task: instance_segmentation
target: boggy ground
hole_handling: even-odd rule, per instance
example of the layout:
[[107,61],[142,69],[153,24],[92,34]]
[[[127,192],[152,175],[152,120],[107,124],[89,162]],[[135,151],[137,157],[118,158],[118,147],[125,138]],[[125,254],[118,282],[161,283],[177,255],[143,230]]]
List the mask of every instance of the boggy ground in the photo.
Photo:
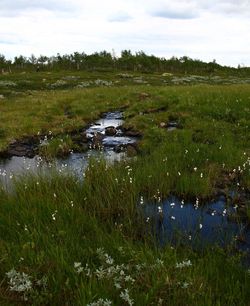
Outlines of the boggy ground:
[[[3,305],[167,305],[249,305],[250,295],[249,289],[250,277],[248,270],[239,265],[240,254],[233,256],[230,248],[226,250],[215,248],[197,252],[181,245],[173,247],[167,245],[162,250],[155,246],[136,207],[141,197],[158,200],[174,193],[182,198],[198,198],[200,202],[204,199],[220,193],[230,196],[231,188],[245,195],[235,199],[244,211],[244,216],[250,215],[248,193],[250,184],[249,161],[250,149],[250,114],[249,109],[250,85],[229,85],[161,86],[136,83],[110,86],[94,84],[91,88],[43,89],[19,92],[15,95],[6,91],[4,98],[0,100],[0,145],[2,153],[13,140],[38,135],[51,135],[64,141],[72,131],[82,129],[95,120],[105,111],[124,109],[125,124],[124,129],[138,132],[143,136],[139,143],[137,157],[111,166],[102,161],[92,161],[87,169],[83,183],[70,175],[63,176],[56,173],[49,176],[23,177],[15,180],[15,192],[0,191],[1,206],[0,245],[1,277],[0,294]],[[36,73],[36,82],[48,82],[39,79]],[[72,149],[69,140],[66,145]],[[114,76],[109,77],[114,82]]]

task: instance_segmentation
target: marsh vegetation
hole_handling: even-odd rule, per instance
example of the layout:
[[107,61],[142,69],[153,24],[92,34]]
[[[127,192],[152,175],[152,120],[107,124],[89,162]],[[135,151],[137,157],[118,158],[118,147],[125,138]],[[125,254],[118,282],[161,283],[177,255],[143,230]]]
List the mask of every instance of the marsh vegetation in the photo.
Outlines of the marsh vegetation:
[[[0,192],[0,296],[2,305],[208,305],[248,305],[250,298],[250,286],[248,232],[250,212],[250,111],[250,88],[246,77],[220,77],[159,74],[101,72],[52,72],[43,71],[0,75],[0,149],[2,158],[0,162],[1,187]],[[209,218],[223,216],[226,223],[241,227],[242,231],[230,234],[230,241],[210,241],[201,247],[202,231],[210,236],[208,228],[214,221],[203,221],[195,211],[209,212]],[[105,142],[95,134],[87,137],[94,130],[112,138],[127,137],[136,139],[136,144],[108,148],[113,155],[123,154],[118,162],[110,163],[102,152],[107,152]],[[122,125],[110,124],[100,131],[99,119],[107,114],[122,111]],[[190,228],[177,228],[174,238],[171,227],[183,222],[185,216],[189,221],[195,218],[193,233]],[[7,167],[8,162],[24,160],[21,173]],[[77,168],[70,168],[70,159],[75,154],[82,157],[77,159]],[[211,201],[223,198],[223,207],[211,206]],[[227,229],[220,227],[226,237]],[[6,187],[7,178],[11,184]],[[183,208],[185,213],[178,213]]]

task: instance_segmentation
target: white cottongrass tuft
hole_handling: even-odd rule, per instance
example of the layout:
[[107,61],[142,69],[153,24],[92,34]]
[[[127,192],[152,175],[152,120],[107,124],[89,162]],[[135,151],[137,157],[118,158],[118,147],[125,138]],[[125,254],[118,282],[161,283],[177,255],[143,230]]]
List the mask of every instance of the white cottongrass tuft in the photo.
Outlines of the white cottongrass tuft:
[[193,283],[189,283],[185,281],[183,283],[179,282],[178,284],[180,285],[182,289],[186,289]]
[[74,266],[76,273],[80,274],[83,270],[83,268],[81,262],[74,262]]
[[192,264],[190,260],[185,260],[187,261],[183,261],[181,262],[176,264],[176,268],[182,268],[192,266]]
[[134,303],[133,299],[129,296],[129,291],[130,290],[126,289],[120,293],[120,295],[121,299],[123,299],[126,303],[127,301],[128,305],[132,306]]
[[23,272],[21,273],[17,271],[13,268],[13,269],[6,273],[6,274],[9,279],[10,290],[13,291],[20,292],[24,292],[28,291],[32,289],[32,285],[31,278],[30,276]]

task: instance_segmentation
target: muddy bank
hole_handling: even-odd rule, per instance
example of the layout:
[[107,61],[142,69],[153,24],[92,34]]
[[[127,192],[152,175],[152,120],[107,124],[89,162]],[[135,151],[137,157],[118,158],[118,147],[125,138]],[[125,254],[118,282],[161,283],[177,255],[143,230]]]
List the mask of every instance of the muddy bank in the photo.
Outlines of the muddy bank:
[[20,139],[14,140],[11,142],[5,150],[0,152],[0,158],[10,158],[14,156],[32,158],[39,154],[39,149],[43,146],[49,145],[50,141],[56,138],[61,138],[66,135],[71,139],[73,148],[69,148],[56,157],[66,157],[73,151],[76,153],[86,152],[89,148],[94,149],[102,150],[108,147],[113,149],[116,152],[126,151],[127,149],[135,154],[138,152],[138,141],[141,136],[139,132],[135,131],[131,128],[127,129],[123,127],[123,114],[119,110],[114,112],[109,112],[102,114],[102,117],[86,127],[81,129],[71,131],[65,134],[53,135],[51,133],[47,135],[38,135],[26,136]]
[[0,158],[9,158],[13,156],[23,157],[24,156],[29,158],[33,158],[38,152],[38,148],[41,141],[41,137],[37,136],[26,136],[18,140],[13,140],[4,151],[0,151]]
[[[52,167],[57,169],[57,171],[69,173],[73,172],[78,178],[83,178],[85,170],[89,163],[89,159],[93,157],[99,159],[104,159],[109,163],[111,163],[135,156],[138,152],[138,143],[139,137],[134,136],[136,133],[131,136],[126,135],[126,132],[122,129],[123,121],[121,112],[111,112],[103,114],[101,119],[97,120],[86,128],[72,131],[66,135],[42,135],[26,137],[20,140],[13,141],[8,147],[6,151],[2,152],[0,156],[0,181],[6,186],[11,186],[11,179],[20,175],[45,173],[49,173]],[[69,142],[70,146],[67,146]]]

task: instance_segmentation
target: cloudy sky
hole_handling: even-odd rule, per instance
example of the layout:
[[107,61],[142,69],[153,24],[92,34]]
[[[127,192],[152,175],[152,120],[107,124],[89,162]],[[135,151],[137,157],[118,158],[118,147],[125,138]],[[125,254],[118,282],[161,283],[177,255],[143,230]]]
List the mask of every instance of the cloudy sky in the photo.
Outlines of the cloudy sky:
[[250,0],[108,0],[104,1],[96,0],[0,0],[0,54],[4,54],[8,58],[12,58],[17,55],[52,55],[70,53],[75,51],[89,53],[105,50],[119,55],[121,50],[128,49],[134,52],[142,50],[148,54],[152,54],[162,57],[181,56],[185,55],[207,61],[215,59],[219,64],[236,66],[240,63],[250,67]]

